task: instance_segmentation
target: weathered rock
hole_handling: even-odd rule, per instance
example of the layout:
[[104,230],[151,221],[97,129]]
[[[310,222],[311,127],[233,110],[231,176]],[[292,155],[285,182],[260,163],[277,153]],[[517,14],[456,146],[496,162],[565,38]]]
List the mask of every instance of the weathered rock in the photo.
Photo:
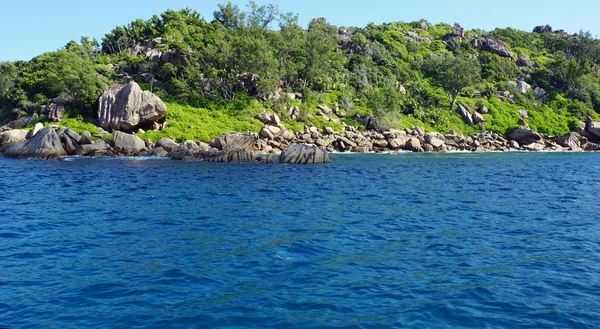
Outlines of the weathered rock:
[[517,87],[518,91],[522,94],[527,94],[532,87],[532,86],[527,83],[523,81],[519,81]]
[[517,111],[518,113],[521,117],[521,118],[525,119],[529,118],[528,111],[526,110],[519,110]]
[[524,145],[523,144],[523,148],[526,150],[533,151],[541,151],[545,150],[545,146],[543,143],[539,143],[536,142]]
[[[65,113],[65,108],[64,106],[60,106],[54,103],[53,103],[48,106],[47,106],[45,110],[48,114],[48,117],[51,121],[56,122],[60,122],[62,119]],[[44,111],[44,109],[41,110]]]
[[509,58],[514,60],[514,55],[506,48],[506,44],[503,42],[497,39],[489,37],[485,37],[485,42],[483,45],[483,49],[487,51],[498,55],[504,57]]
[[406,140],[404,137],[400,136],[390,140],[388,144],[388,148],[389,148],[392,150],[399,150],[404,148],[406,144]]
[[24,117],[16,120],[12,121],[7,124],[7,128],[8,127],[12,129],[20,129],[26,127],[30,122],[31,121],[30,118]]
[[91,144],[91,141],[89,135],[84,132],[81,136],[81,137],[78,144],[81,145],[87,145]]
[[319,105],[318,104],[317,109],[321,110],[324,114],[329,115],[333,114],[333,109],[332,109],[327,106],[323,105]]
[[46,127],[41,130],[31,139],[25,142],[15,143],[11,144],[5,151],[4,156],[14,158],[36,158],[45,159],[54,158],[67,155],[67,153],[64,149],[57,134],[53,127]]
[[152,127],[153,123],[163,118],[167,111],[167,107],[159,98],[149,91],[142,91],[137,83],[132,82],[120,89],[113,89],[104,93],[99,100],[99,109],[98,114],[100,126],[106,129],[132,131],[140,125]]
[[43,125],[41,122],[37,122],[39,123],[36,123],[33,129],[29,131],[26,137],[26,139],[30,139],[42,129],[43,129],[44,126]]
[[280,117],[276,114],[268,112],[262,112],[256,116],[256,120],[257,119],[263,123],[278,126],[281,122]]
[[529,68],[533,66],[533,64],[531,60],[529,58],[520,56],[519,57],[517,61],[517,65],[520,67]]
[[523,146],[541,141],[542,140],[542,136],[530,129],[518,128],[511,133],[507,136],[512,140],[517,142]]
[[124,133],[117,130],[114,134],[114,143],[115,149],[119,152],[126,154],[134,154],[139,152],[145,149],[145,144],[143,140],[136,135]]
[[292,144],[284,149],[280,157],[280,163],[287,164],[318,164],[328,162],[329,160],[328,152],[326,150],[319,148],[315,146],[304,144]]
[[254,162],[256,159],[256,155],[252,152],[245,148],[241,149],[228,149],[220,151],[213,149],[209,151],[199,153],[199,158],[207,162],[229,163],[233,163]]
[[479,107],[476,111],[481,114],[487,114],[489,113],[489,109],[485,106],[481,106],[483,107]]
[[248,133],[244,134],[238,133],[226,133],[217,138],[217,139],[209,145],[216,148],[219,150],[234,149],[248,149],[249,151],[253,151],[256,149],[255,145],[258,137],[254,134]]
[[15,130],[10,130],[0,133],[0,146],[8,146],[9,144],[21,142],[25,142],[27,136],[29,132],[27,130],[13,129]]
[[590,122],[585,126],[587,126],[586,131],[597,138],[600,138],[600,122]]
[[409,138],[404,147],[404,150],[415,152],[424,152],[424,150],[421,146],[421,143],[419,139],[415,137],[410,137],[412,138]]
[[77,141],[73,140],[70,136],[64,133],[59,133],[58,135],[62,145],[66,152],[70,155],[74,155],[78,146]]
[[432,40],[431,38],[423,37],[419,36],[419,34],[413,31],[410,31],[405,34],[405,35],[410,38],[417,42],[432,42]]
[[364,125],[367,130],[383,131],[387,128],[385,126],[377,117],[370,115],[362,116],[358,115],[354,119]]
[[552,33],[553,31],[552,27],[549,25],[542,25],[540,26],[536,26],[533,30],[534,33],[540,33],[538,34],[548,33]]
[[167,157],[169,153],[168,151],[161,147],[155,147],[148,155],[148,156],[163,157]]
[[292,120],[296,120],[300,115],[300,109],[296,106],[292,106],[289,111],[288,113],[289,115]]
[[461,27],[459,23],[455,23],[453,28],[452,35],[453,36],[460,37],[464,37],[464,28]]
[[472,120],[474,124],[478,124],[486,122],[485,121],[484,117],[479,113],[477,112],[473,112],[472,115]]
[[91,144],[79,145],[74,153],[81,156],[102,156],[107,154],[108,153],[108,149],[106,144],[104,143],[100,143],[96,144]]
[[557,143],[563,147],[568,148],[569,148],[573,151],[577,152],[582,151],[580,139],[582,137],[577,133],[572,132],[560,137],[557,139]]
[[173,140],[169,138],[160,138],[155,145],[155,148],[161,148],[167,151],[167,152],[171,152],[174,149],[178,147],[180,145]]
[[474,125],[473,118],[471,114],[471,112],[467,107],[462,105],[463,104],[458,104],[457,109],[456,107],[456,112],[462,117],[463,121],[464,121],[471,126],[473,126]]

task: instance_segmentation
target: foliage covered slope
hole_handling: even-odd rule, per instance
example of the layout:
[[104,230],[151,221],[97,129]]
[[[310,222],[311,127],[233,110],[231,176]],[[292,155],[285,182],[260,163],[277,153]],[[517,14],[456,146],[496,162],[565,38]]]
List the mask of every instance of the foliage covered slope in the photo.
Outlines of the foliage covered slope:
[[[323,19],[314,19],[306,29],[299,26],[297,15],[281,12],[276,5],[261,6],[251,1],[246,12],[230,3],[219,6],[209,21],[193,10],[168,11],[145,21],[140,19],[107,33],[101,43],[84,37],[79,43],[71,41],[61,50],[43,54],[28,62],[0,62],[0,121],[35,112],[52,101],[65,105],[77,116],[93,122],[99,95],[111,84],[133,79],[168,100],[170,128],[163,132],[149,132],[148,137],[155,139],[162,136],[206,140],[228,130],[259,130],[261,125],[252,117],[263,110],[275,111],[287,119],[289,107],[298,106],[301,113],[298,120],[285,120],[290,129],[300,130],[304,125],[331,126],[340,129],[340,124],[326,122],[314,114],[318,104],[337,105],[351,116],[355,114],[375,114],[397,128],[421,125],[430,130],[446,132],[452,129],[464,134],[478,133],[482,127],[467,125],[453,110],[455,102],[474,109],[484,106],[490,111],[484,115],[486,129],[504,134],[520,121],[518,110],[529,110],[529,118],[524,120],[536,131],[557,135],[579,129],[579,123],[590,110],[595,118],[600,111],[600,42],[585,31],[573,36],[547,29],[532,33],[506,28],[487,32],[419,21],[408,23],[370,24],[363,28],[331,26]],[[521,80],[532,88],[521,93],[516,86]],[[348,118],[346,123],[357,124]]]

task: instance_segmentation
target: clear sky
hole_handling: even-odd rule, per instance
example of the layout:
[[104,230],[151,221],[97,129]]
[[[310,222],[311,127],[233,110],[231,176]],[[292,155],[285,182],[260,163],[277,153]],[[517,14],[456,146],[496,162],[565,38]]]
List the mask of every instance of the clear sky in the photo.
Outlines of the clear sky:
[[[398,21],[414,21],[423,18],[432,23],[444,22],[451,24],[458,22],[467,29],[476,28],[491,30],[497,27],[511,27],[529,32],[537,25],[549,24],[555,29],[563,29],[569,33],[574,33],[580,30],[589,31],[595,36],[600,35],[599,0],[550,0],[542,1],[520,0],[465,0],[459,1],[443,0],[344,0],[340,1],[322,0],[256,0],[260,4],[277,3],[282,10],[299,13],[301,24],[306,25],[313,17],[326,17],[330,23],[340,26],[365,26],[368,22],[380,23]],[[138,18],[147,19],[168,9],[179,9],[188,7],[201,13],[208,20],[212,20],[212,14],[219,4],[227,1],[211,0],[105,0],[101,1],[85,0],[5,0],[0,6],[0,61],[28,60],[42,53],[59,49],[72,40],[78,41],[82,35],[100,39],[118,25],[124,25]],[[234,0],[232,2],[245,9],[248,1]]]

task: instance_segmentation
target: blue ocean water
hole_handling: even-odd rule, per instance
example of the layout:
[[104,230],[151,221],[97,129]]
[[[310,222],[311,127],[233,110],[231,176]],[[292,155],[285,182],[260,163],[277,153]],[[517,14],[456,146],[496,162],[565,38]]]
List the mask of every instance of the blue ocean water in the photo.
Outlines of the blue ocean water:
[[334,155],[330,164],[311,166],[240,164],[214,164],[125,158],[73,159],[66,161],[22,161],[0,159],[0,328],[522,328],[599,328],[600,320],[600,154],[508,153],[504,154]]

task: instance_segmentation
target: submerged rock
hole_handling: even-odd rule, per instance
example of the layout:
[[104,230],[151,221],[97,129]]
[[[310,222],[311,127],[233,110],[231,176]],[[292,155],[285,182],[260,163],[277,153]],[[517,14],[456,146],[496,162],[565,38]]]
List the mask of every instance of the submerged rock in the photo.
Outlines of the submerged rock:
[[329,160],[328,152],[325,150],[312,145],[304,144],[292,144],[284,149],[280,156],[280,163],[287,164],[318,164],[328,162]]
[[210,151],[201,152],[199,157],[203,160],[207,162],[234,163],[253,162],[256,160],[256,155],[248,150],[246,149],[230,149],[219,151],[215,149],[211,149]]

